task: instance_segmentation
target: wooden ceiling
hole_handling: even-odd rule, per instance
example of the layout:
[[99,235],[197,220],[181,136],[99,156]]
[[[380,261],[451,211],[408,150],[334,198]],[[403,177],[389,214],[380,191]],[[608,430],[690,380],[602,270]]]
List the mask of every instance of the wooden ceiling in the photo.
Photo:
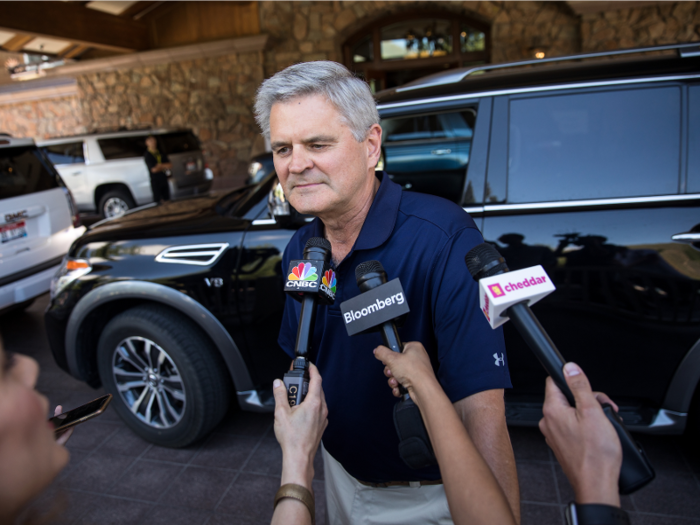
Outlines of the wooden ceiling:
[[0,1],[0,51],[15,53],[33,53],[69,59],[93,58],[153,49],[260,34],[257,2],[223,2],[195,1],[175,2],[153,1]]

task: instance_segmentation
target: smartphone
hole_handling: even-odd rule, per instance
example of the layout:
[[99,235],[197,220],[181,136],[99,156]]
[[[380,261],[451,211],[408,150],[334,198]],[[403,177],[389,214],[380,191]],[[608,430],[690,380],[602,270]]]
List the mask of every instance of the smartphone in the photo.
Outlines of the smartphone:
[[48,419],[54,426],[54,430],[57,435],[63,432],[69,428],[95,417],[103,413],[109,404],[113,397],[111,393],[71,410]]

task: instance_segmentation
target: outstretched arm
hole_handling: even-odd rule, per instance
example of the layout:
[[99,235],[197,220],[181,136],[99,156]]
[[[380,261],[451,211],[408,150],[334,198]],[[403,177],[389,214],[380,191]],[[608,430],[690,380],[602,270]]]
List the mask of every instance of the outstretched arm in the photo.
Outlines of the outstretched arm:
[[[293,484],[302,486],[313,494],[312,485],[314,474],[313,461],[324,431],[328,423],[327,418],[328,412],[321,384],[321,377],[316,367],[311,363],[309,391],[303,402],[295,407],[289,407],[286,388],[281,380],[275,380],[273,386],[276,407],[274,427],[275,435],[282,448],[283,456],[283,467],[280,485]],[[311,525],[312,521],[310,513],[305,504],[296,499],[288,497],[280,500],[275,509],[271,525]]]
[[504,493],[486,462],[470,437],[454,407],[435,378],[428,355],[420,343],[411,342],[406,344],[401,355],[381,346],[375,349],[375,356],[385,364],[385,371],[395,395],[398,395],[398,383],[402,384],[420,409],[439,464],[452,517],[456,524],[517,524]]

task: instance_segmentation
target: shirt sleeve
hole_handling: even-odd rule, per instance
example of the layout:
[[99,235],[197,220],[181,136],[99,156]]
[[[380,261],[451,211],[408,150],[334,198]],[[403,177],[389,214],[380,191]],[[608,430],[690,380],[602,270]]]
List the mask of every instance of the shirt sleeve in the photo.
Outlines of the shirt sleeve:
[[483,238],[476,228],[465,228],[449,239],[439,253],[432,273],[431,294],[434,328],[437,341],[439,367],[437,375],[443,388],[453,403],[476,393],[488,390],[512,387],[509,374],[502,328],[492,330],[480,309],[477,284],[472,278],[465,264],[464,257],[473,247],[483,242]]
[[157,161],[155,157],[148,151],[144,154],[144,159],[148,169],[149,174],[152,174],[152,169],[157,165]]

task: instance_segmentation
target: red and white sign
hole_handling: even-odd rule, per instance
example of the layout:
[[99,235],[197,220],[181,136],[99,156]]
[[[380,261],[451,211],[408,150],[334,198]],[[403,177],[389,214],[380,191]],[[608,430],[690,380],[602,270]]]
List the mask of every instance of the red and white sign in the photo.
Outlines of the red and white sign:
[[479,280],[480,292],[480,306],[491,327],[496,328],[507,321],[508,317],[504,316],[505,310],[514,304],[525,301],[530,305],[535,303],[556,289],[542,267],[537,266],[509,272],[499,275]]

